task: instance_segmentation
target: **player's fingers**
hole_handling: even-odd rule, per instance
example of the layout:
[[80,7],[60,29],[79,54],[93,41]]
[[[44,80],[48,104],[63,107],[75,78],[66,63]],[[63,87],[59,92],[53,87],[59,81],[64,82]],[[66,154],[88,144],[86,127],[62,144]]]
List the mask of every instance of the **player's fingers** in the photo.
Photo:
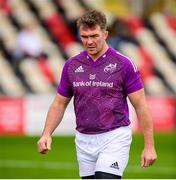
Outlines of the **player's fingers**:
[[142,156],[141,162],[141,166],[144,167],[148,167],[149,166],[149,162],[147,160],[145,156],[143,158]]
[[51,150],[51,140],[49,139],[46,144],[46,146],[47,150]]
[[151,166],[154,162],[154,160],[150,159],[146,159],[145,157],[144,156],[143,161],[142,165],[141,163],[142,167],[147,167]]
[[47,150],[46,143],[44,142],[40,142],[39,140],[38,145],[38,152],[39,152],[43,154],[47,152]]
[[144,166],[144,167],[148,167],[150,165],[150,161],[145,159]]
[[152,165],[156,160],[156,158],[152,158],[149,163],[149,165]]
[[45,154],[49,151],[47,150],[43,150],[39,152],[42,154]]
[[149,166],[150,166],[155,162],[151,160],[150,159]]
[[145,161],[145,159],[142,155],[141,160],[141,167],[144,167]]
[[42,144],[38,144],[37,148],[38,146],[38,151],[39,153],[43,151],[43,149],[41,145]]

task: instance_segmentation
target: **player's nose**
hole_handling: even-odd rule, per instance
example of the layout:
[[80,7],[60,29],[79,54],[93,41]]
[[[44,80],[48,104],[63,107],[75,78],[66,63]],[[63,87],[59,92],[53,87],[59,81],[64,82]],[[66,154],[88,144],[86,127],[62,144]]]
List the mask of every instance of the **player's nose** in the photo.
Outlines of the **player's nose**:
[[87,42],[88,45],[91,45],[93,42],[92,38],[90,37],[88,37]]

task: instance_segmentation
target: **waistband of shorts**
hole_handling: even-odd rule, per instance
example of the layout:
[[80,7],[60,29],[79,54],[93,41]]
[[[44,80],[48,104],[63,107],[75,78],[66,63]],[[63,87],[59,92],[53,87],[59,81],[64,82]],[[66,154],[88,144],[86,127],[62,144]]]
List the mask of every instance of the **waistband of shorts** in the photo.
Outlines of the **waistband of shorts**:
[[130,125],[127,126],[124,126],[117,128],[114,129],[109,131],[97,134],[88,134],[82,133],[78,131],[76,131],[76,135],[80,135],[86,137],[94,137],[99,136],[99,137],[103,136],[101,137],[106,136],[109,134],[114,134],[116,132],[127,131],[131,131],[132,130]]

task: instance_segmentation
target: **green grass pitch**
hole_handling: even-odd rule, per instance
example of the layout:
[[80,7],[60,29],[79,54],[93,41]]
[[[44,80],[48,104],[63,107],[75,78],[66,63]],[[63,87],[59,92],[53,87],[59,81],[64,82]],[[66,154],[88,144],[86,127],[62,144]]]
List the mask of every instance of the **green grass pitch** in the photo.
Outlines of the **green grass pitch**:
[[[52,150],[46,155],[42,155],[37,152],[36,143],[39,137],[14,137],[0,136],[0,178],[31,179],[42,179],[46,178],[61,179],[73,179],[80,178],[78,172],[78,167],[76,159],[76,155],[73,136],[63,136],[53,137],[53,141]],[[136,134],[133,135],[133,140],[130,153],[130,157],[128,165],[124,174],[123,178],[142,179],[156,178],[159,179],[176,179],[176,154],[176,132],[171,133],[161,133],[155,135],[156,147],[158,155],[158,159],[152,167],[148,168],[140,168],[140,157],[143,144],[142,135]]]

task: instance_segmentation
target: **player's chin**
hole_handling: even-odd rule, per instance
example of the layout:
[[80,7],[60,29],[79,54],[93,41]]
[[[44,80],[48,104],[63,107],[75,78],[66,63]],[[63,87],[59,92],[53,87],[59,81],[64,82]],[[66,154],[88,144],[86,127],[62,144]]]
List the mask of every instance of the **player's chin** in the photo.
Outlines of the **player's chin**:
[[88,53],[91,55],[95,55],[97,53],[96,49],[92,49],[94,48],[90,49],[87,49]]

